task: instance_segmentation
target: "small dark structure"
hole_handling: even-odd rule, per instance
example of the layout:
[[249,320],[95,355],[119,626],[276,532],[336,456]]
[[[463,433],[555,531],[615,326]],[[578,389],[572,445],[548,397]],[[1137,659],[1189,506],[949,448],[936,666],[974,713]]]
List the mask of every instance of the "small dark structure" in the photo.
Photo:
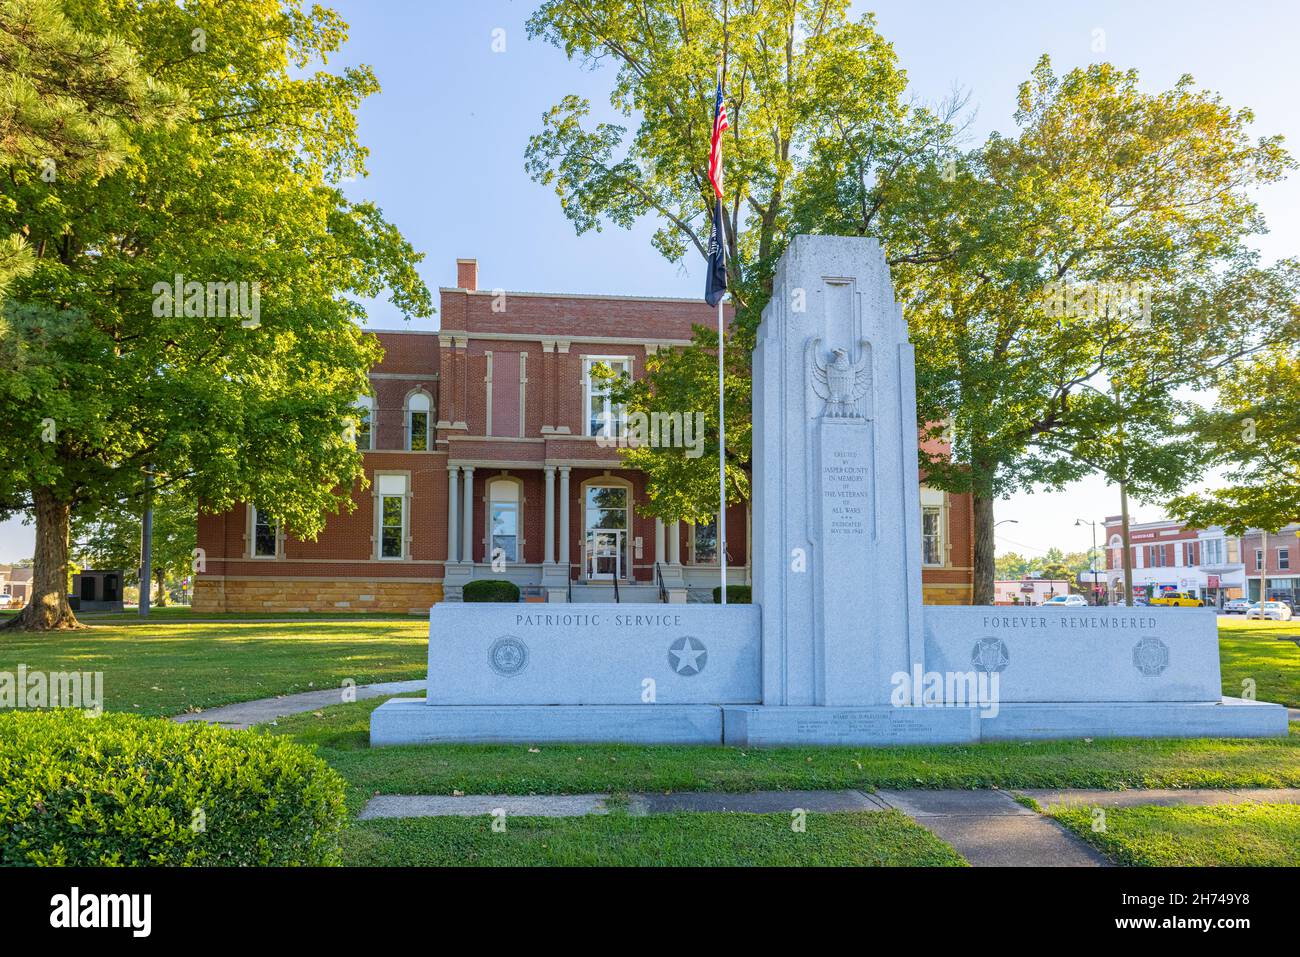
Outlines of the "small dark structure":
[[123,570],[94,570],[86,569],[73,576],[72,590],[69,597],[74,608],[80,611],[123,611],[122,584],[124,575]]

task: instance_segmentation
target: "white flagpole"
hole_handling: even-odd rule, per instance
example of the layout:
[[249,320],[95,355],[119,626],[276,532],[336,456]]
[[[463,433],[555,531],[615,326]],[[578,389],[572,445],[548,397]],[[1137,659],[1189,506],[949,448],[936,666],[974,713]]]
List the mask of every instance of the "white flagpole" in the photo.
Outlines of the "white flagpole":
[[719,485],[720,505],[718,521],[718,544],[721,584],[721,605],[727,605],[727,576],[725,476],[725,429],[724,370],[724,326],[723,303],[719,298],[718,307],[718,333],[719,337],[718,350],[719,389],[718,402],[719,426]]

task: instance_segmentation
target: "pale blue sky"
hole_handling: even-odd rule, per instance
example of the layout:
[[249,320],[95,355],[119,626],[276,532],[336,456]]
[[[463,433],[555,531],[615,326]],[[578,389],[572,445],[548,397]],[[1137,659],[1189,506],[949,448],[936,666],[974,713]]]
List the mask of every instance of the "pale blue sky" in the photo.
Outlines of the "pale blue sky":
[[[585,71],[548,45],[529,41],[523,28],[534,2],[425,0],[332,0],[351,28],[351,40],[331,67],[364,62],[373,66],[384,89],[360,109],[360,138],[370,148],[369,177],[347,186],[351,196],[375,200],[426,258],[422,273],[430,288],[454,283],[454,259],[473,256],[480,262],[480,285],[515,290],[697,296],[702,284],[701,262],[680,267],[664,260],[649,247],[650,225],[575,236],[551,191],[530,181],[523,168],[523,149],[545,111],[567,92],[585,95],[606,115],[610,70]],[[1234,106],[1254,109],[1259,134],[1281,133],[1300,151],[1296,42],[1300,34],[1300,4],[1281,2],[1051,2],[888,2],[854,4],[856,11],[875,10],[882,34],[894,44],[916,99],[935,104],[958,84],[970,90],[977,115],[971,134],[978,141],[994,129],[1011,133],[1015,91],[1042,52],[1049,53],[1059,71],[1101,59],[1140,70],[1145,87],[1165,89],[1186,72]],[[1090,530],[1072,526],[1076,517],[1099,519],[1118,510],[1117,495],[1098,480],[1059,494],[1020,495],[998,505],[997,517],[1018,520],[1000,528],[999,549],[1039,554],[1054,543],[1069,550],[1088,546]],[[1259,244],[1268,259],[1300,253],[1300,179],[1293,179],[1259,196],[1274,231]],[[31,555],[32,530],[14,521],[0,526],[0,562]],[[406,323],[385,303],[372,308],[371,326],[400,329]],[[492,52],[493,30],[504,29],[506,52]],[[1159,508],[1136,506],[1137,519],[1159,517]],[[1104,31],[1105,51],[1094,53],[1095,30]],[[409,328],[436,328],[436,319],[411,321]]]

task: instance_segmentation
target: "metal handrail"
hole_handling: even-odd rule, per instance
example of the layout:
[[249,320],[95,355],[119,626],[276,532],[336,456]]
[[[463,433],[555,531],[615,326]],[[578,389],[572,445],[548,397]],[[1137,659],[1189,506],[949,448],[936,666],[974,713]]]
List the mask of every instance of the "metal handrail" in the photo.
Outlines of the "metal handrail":
[[568,603],[573,603],[572,598],[572,571],[571,567],[566,566],[566,576],[567,598]]
[[615,571],[610,574],[614,584],[615,602],[617,603],[621,603],[617,573],[617,571]]
[[668,603],[668,598],[666,586],[663,579],[660,562],[656,561],[654,566],[656,583],[658,587],[659,603]]

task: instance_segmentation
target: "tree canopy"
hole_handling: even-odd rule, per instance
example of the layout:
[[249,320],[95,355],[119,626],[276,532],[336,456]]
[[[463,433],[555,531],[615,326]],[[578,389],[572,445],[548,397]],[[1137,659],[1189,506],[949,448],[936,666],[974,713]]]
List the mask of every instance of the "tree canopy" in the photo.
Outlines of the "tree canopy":
[[211,511],[250,501],[305,538],[319,533],[329,512],[352,508],[351,489],[362,476],[360,455],[344,435],[344,423],[381,352],[376,340],[356,325],[364,315],[359,299],[385,293],[406,315],[429,316],[432,298],[414,269],[421,257],[372,203],[350,201],[337,186],[341,179],[364,174],[366,150],[357,140],[355,110],[378,86],[370,68],[316,69],[345,41],[346,25],[329,9],[273,0],[139,5],[108,0],[69,0],[66,16],[78,32],[127,44],[153,83],[175,90],[184,110],[163,122],[126,122],[122,165],[91,181],[15,176],[0,228],[25,235],[37,260],[30,275],[14,282],[0,354],[0,430],[23,439],[0,448],[0,512],[33,511],[37,523],[36,596],[19,623],[47,628],[72,619],[61,594],[71,509],[115,504],[142,494],[145,468],[156,474],[160,491],[182,482]]

